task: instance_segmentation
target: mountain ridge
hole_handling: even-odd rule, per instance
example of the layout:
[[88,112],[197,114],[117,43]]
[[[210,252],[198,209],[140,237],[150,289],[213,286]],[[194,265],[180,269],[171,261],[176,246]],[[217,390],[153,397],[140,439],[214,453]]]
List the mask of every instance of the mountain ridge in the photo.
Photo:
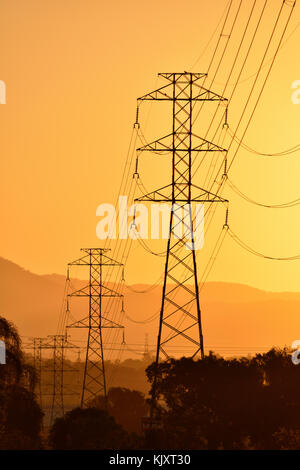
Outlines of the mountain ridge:
[[[200,294],[204,334],[207,344],[217,345],[222,344],[244,347],[251,345],[270,347],[274,345],[281,346],[285,344],[290,345],[300,334],[300,293],[294,292],[274,292],[266,291],[242,284],[219,282],[207,282]],[[13,262],[0,257],[0,273],[1,277],[0,292],[0,314],[15,323],[21,335],[25,337],[44,336],[56,333],[62,305],[66,277],[59,274],[49,274],[41,275],[33,273]],[[148,333],[154,345],[157,334],[157,315],[152,322],[146,320],[159,311],[161,296],[161,286],[154,287],[151,291],[143,294],[134,293],[129,289],[144,290],[149,288],[149,284],[139,283],[124,289],[126,314],[123,319],[123,323],[126,328],[126,342],[143,344],[145,334]],[[86,315],[87,306],[75,306],[73,313],[78,318]],[[76,279],[71,279],[75,287],[84,285],[87,281]]]

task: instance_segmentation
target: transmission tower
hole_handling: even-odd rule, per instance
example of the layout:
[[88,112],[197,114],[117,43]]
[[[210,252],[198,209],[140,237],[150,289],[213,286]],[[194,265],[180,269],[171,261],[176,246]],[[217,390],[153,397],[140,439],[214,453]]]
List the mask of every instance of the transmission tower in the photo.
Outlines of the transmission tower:
[[53,350],[53,360],[52,365],[53,369],[48,370],[52,373],[52,391],[51,395],[52,399],[51,406],[50,421],[51,425],[57,417],[62,417],[64,414],[64,396],[67,394],[64,388],[64,376],[66,372],[74,372],[77,370],[71,367],[65,368],[65,349],[78,349],[78,347],[70,343],[65,335],[52,335],[54,336],[49,336],[50,342],[42,347],[45,349],[49,349]]
[[90,400],[98,395],[104,394],[105,400],[107,396],[103,346],[103,329],[110,328],[122,328],[124,327],[110,320],[103,316],[103,312],[105,308],[105,300],[112,297],[119,298],[123,301],[123,295],[111,289],[106,285],[103,284],[103,267],[119,267],[123,265],[112,259],[105,254],[109,250],[101,248],[88,248],[80,250],[84,252],[84,256],[73,262],[69,263],[69,266],[84,266],[89,268],[89,284],[85,287],[67,295],[71,297],[87,297],[89,300],[89,308],[88,315],[82,319],[66,326],[69,328],[84,328],[88,329],[88,335],[81,400],[81,407],[86,406]]
[[[227,100],[221,96],[201,86],[201,81],[207,74],[183,72],[185,73],[160,73],[159,76],[169,82],[160,88],[141,97],[137,101],[172,101],[172,132],[167,135],[141,147],[137,151],[167,152],[172,155],[172,179],[171,183],[136,200],[143,201],[171,203],[170,221],[164,274],[164,278],[157,344],[156,365],[159,363],[161,353],[166,360],[172,355],[172,347],[184,344],[192,350],[191,356],[204,356],[204,350],[199,297],[199,291],[195,247],[195,224],[193,220],[192,207],[191,203],[215,203],[228,201],[194,184],[192,180],[192,166],[195,156],[199,152],[226,152],[225,149],[196,135],[193,130],[193,109],[196,102],[211,101],[221,102]],[[178,227],[185,227],[180,235]],[[153,393],[155,397],[155,379]]]
[[[32,342],[28,345],[26,349],[33,349],[33,355],[34,367],[37,373],[37,381],[36,388],[40,406],[42,409],[46,406],[43,399],[48,396],[51,396],[50,419],[51,425],[56,417],[60,417],[64,415],[64,396],[69,395],[73,395],[73,393],[67,393],[64,386],[64,376],[66,372],[77,372],[77,369],[70,366],[66,367],[65,364],[65,353],[66,349],[74,349],[78,350],[78,346],[71,344],[65,335],[49,335],[48,337],[44,338],[37,337],[32,339]],[[43,362],[42,350],[53,351],[51,361],[46,366]],[[50,375],[51,379],[50,383],[45,383],[44,377]]]
[[147,332],[145,335],[144,351],[143,356],[144,360],[148,359],[149,357],[149,342],[148,340],[149,336]]
[[43,407],[42,392],[42,345],[45,340],[44,338],[33,338],[33,346],[34,366],[35,370],[37,373],[37,393],[39,401],[39,404],[41,408]]

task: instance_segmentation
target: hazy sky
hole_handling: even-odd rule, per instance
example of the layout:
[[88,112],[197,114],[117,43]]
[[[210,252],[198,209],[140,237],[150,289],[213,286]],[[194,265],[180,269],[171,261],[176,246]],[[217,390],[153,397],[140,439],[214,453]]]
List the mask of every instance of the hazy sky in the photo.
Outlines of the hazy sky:
[[[0,79],[5,81],[7,88],[7,105],[0,105],[0,161],[1,223],[0,255],[38,273],[65,272],[66,263],[78,257],[80,247],[102,245],[96,236],[96,208],[101,202],[114,203],[119,188],[135,115],[136,98],[163,84],[155,78],[158,72],[190,70],[212,36],[204,55],[197,62],[194,71],[205,72],[220,31],[212,37],[227,4],[227,0],[202,1],[196,0],[179,1],[113,0],[109,2],[89,0],[2,0],[0,19],[1,58]],[[280,51],[245,140],[248,145],[264,152],[277,152],[299,144],[300,105],[291,104],[292,82],[300,78],[299,53],[300,27],[290,36],[300,20],[298,4],[286,34],[287,41]],[[259,208],[241,200],[228,187],[224,193],[230,200],[230,227],[244,240],[256,249],[272,256],[288,256],[300,253],[300,206],[279,210]],[[229,173],[235,184],[250,197],[261,202],[275,204],[299,198],[300,153],[282,157],[259,157],[241,149]],[[269,290],[299,290],[300,261],[277,262],[258,258],[244,252],[228,236],[209,279],[245,283]],[[154,282],[162,271],[164,260],[155,258],[136,246],[128,260],[127,277],[128,282]],[[258,39],[244,74],[246,79],[255,73],[282,0],[271,0]],[[253,1],[243,1],[241,12],[224,60],[213,85],[213,90],[220,93]],[[161,111],[161,104],[141,108],[141,122],[149,140],[163,135],[167,126],[167,110]],[[140,168],[146,187],[152,190],[169,181],[166,161],[158,164],[157,157],[147,155]],[[204,248],[198,255],[200,273],[209,255],[224,222],[224,209],[218,209],[213,225],[206,235]],[[251,78],[238,85],[237,95],[229,112],[229,123],[234,128],[245,101],[245,94],[253,82]],[[197,133],[201,134],[205,117],[197,122]],[[256,19],[264,1],[257,0]],[[291,8],[285,4],[285,19]],[[240,0],[233,0],[236,9]]]

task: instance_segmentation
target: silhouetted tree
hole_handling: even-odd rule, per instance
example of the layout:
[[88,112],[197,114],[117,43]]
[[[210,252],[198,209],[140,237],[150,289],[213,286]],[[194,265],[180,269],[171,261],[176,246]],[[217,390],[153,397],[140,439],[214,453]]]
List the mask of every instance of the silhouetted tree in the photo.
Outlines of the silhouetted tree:
[[0,339],[5,342],[6,348],[6,364],[0,365],[0,449],[36,449],[40,447],[40,434],[43,414],[35,399],[33,389],[35,384],[36,376],[34,368],[25,362],[21,347],[21,341],[18,333],[14,325],[3,317],[0,317]]
[[0,367],[0,382],[3,386],[8,385],[13,383],[17,383],[21,380],[22,372],[22,367],[23,361],[22,352],[20,346],[20,339],[17,331],[13,324],[7,320],[3,317],[0,317],[0,339],[4,341],[6,349],[6,363],[4,367]]
[[[235,449],[248,448],[265,449],[282,447],[283,437],[288,434],[298,437],[300,410],[297,394],[300,378],[300,368],[292,364],[290,356],[287,351],[273,350],[264,355],[258,355],[252,359],[246,358],[227,360],[210,354],[202,360],[195,361],[191,359],[183,358],[179,360],[172,359],[158,365],[157,394],[161,404],[161,413],[164,429],[163,435],[165,448],[173,449]],[[148,379],[153,384],[155,367],[153,363],[147,370]]]
[[65,414],[64,418],[57,418],[50,431],[50,444],[53,449],[115,449],[127,448],[129,445],[127,433],[123,429],[105,410],[94,408],[88,408],[84,409],[76,408]]
[[40,439],[41,423],[43,414],[32,393],[24,388],[16,385],[13,385],[6,388],[2,396],[2,404],[3,408],[2,421],[2,431],[0,448],[5,449],[36,449],[40,448]]
[[107,410],[110,415],[114,417],[117,423],[122,425],[122,426],[127,432],[132,433],[141,434],[141,418],[146,415],[148,411],[148,406],[143,394],[141,392],[134,390],[130,390],[126,388],[114,387],[109,389],[107,396],[107,402],[106,404],[103,396],[98,396],[93,400],[91,402],[91,406],[102,409],[105,409],[107,403]]
[[34,368],[26,363],[21,348],[21,342],[17,331],[13,324],[8,321],[4,318],[0,316],[0,339],[4,341],[6,345],[6,364],[0,365],[0,449],[35,449],[40,447],[40,433],[43,413],[37,403],[33,392],[36,376]]
[[298,391],[300,386],[300,367],[293,364],[291,360],[291,353],[286,349],[281,350],[273,349],[265,354],[258,354],[252,360],[262,372],[263,378],[263,399],[260,413],[261,419],[260,427],[257,426],[253,434],[256,447],[261,448],[280,448],[287,444],[288,435],[290,437],[290,445],[295,447],[297,439],[299,444],[300,424],[300,404],[298,395]]

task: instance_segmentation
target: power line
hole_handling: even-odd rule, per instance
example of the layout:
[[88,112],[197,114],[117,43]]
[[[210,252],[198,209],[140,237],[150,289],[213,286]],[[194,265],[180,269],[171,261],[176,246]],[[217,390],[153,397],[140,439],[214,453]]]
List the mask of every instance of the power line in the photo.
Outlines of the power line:
[[256,150],[247,145],[233,133],[229,126],[228,131],[229,133],[236,142],[243,148],[249,152],[260,156],[270,157],[283,156],[289,155],[293,153],[298,152],[300,149],[300,144],[297,144],[297,145],[287,149],[280,152],[270,153],[264,153]]
[[248,202],[254,205],[261,207],[275,209],[280,209],[293,207],[300,204],[300,198],[284,203],[278,204],[269,204],[261,203],[249,197],[239,189],[237,187],[227,176],[226,182],[232,190],[242,198]]
[[252,254],[265,259],[281,261],[289,261],[296,260],[300,259],[300,254],[290,256],[286,257],[270,256],[263,253],[259,252],[251,247],[240,239],[232,230],[228,228],[228,233],[233,240],[242,248],[248,252]]

